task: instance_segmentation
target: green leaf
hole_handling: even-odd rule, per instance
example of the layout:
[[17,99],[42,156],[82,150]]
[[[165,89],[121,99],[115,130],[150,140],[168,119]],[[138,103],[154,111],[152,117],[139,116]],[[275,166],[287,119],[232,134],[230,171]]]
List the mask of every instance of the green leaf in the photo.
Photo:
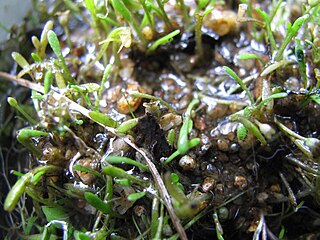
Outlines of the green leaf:
[[247,94],[250,100],[251,104],[254,104],[254,100],[252,95],[247,87],[234,71],[230,68],[226,66],[223,66],[223,70],[232,78],[237,82],[240,86]]
[[308,14],[300,17],[294,22],[292,26],[291,25],[289,21],[288,25],[287,34],[285,38],[282,42],[278,51],[275,57],[275,61],[280,61],[283,55],[283,53],[289,43],[292,39],[298,32],[298,31],[304,23],[309,17],[309,15]]
[[44,80],[44,94],[47,94],[50,90],[53,80],[54,75],[53,74],[51,71],[47,71],[49,72],[46,72]]
[[244,117],[240,116],[238,117],[238,121],[240,121],[248,131],[249,131],[260,141],[262,145],[266,145],[267,143],[265,139],[260,131],[257,126],[252,123],[251,121]]
[[145,165],[132,159],[126,157],[118,156],[108,156],[106,159],[107,162],[111,164],[121,164],[123,163],[132,165],[136,166],[145,171],[149,171],[149,168]]
[[31,53],[31,57],[32,57],[34,61],[39,63],[43,61],[42,60],[41,58],[38,54],[34,53]]
[[118,127],[118,123],[107,115],[99,112],[94,111],[90,111],[92,112],[89,112],[89,116],[94,120],[99,123],[105,126],[111,127],[116,128],[114,127]]
[[79,165],[74,165],[73,168],[74,170],[88,173],[92,174],[100,178],[102,177],[100,173],[90,168]]
[[57,36],[54,31],[50,30],[49,29],[47,36],[49,43],[53,51],[57,57],[59,59],[63,59],[63,56],[61,51],[61,47]]
[[245,125],[240,124],[237,129],[237,136],[238,140],[242,140],[242,141],[246,138],[247,134],[247,129],[243,126]]
[[141,198],[145,196],[146,194],[146,192],[136,192],[138,193],[133,193],[128,195],[127,198],[129,201],[136,201]]
[[119,184],[125,186],[131,186],[132,184],[132,182],[128,179],[115,179],[114,181]]
[[314,94],[309,97],[315,102],[320,105],[320,96],[318,94]]
[[27,61],[20,53],[16,52],[12,52],[12,54],[11,55],[15,62],[22,68],[28,67],[29,65],[29,63]]
[[62,221],[69,222],[69,216],[62,208],[46,206],[42,206],[42,210],[48,222],[56,220]]
[[32,176],[31,172],[28,172],[17,181],[11,189],[8,194],[5,200],[4,205],[4,210],[9,212],[13,211],[13,210],[20,199],[21,195],[23,194],[27,184],[28,184]]
[[175,184],[179,182],[179,176],[175,173],[171,173],[171,177],[172,183],[174,183]]
[[283,98],[287,97],[288,94],[284,92],[279,92],[281,93],[276,93],[269,96],[262,101],[258,104],[257,109],[259,109],[265,104],[272,99],[276,99]]
[[114,211],[112,211],[112,207],[110,203],[106,203],[102,200],[95,194],[90,192],[85,192],[84,195],[85,199],[90,205],[94,207],[98,210],[106,214],[110,214]]
[[119,127],[117,127],[117,133],[126,133],[132,129],[138,124],[139,120],[138,118],[133,118],[135,119],[131,119],[126,121],[122,123],[121,123]]
[[147,51],[147,54],[151,54],[152,53],[161,45],[171,42],[173,40],[173,36],[174,37],[180,33],[180,30],[176,30],[172,32],[157,40],[153,43]]
[[96,8],[94,2],[94,0],[84,0],[86,8],[88,9],[92,17],[93,16],[96,14]]
[[85,233],[83,232],[81,232],[77,230],[75,230],[73,234],[73,235],[75,239],[76,240],[92,240],[92,238]]
[[126,178],[134,182],[140,183],[144,183],[145,182],[141,179],[137,178],[132,175],[127,173],[127,172],[120,168],[112,166],[108,166],[103,169],[103,173],[109,176],[113,177],[122,178]]

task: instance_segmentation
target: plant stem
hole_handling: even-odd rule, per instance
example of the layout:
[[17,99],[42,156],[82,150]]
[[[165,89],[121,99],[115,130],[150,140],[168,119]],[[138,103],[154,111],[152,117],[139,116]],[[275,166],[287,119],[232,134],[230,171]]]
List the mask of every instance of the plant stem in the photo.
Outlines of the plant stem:
[[294,36],[296,36],[297,33],[300,28],[309,17],[309,16],[307,13],[306,15],[299,17],[289,29],[287,29],[287,34],[285,38],[282,42],[278,51],[275,57],[275,61],[280,61],[283,55],[283,53],[287,46]]

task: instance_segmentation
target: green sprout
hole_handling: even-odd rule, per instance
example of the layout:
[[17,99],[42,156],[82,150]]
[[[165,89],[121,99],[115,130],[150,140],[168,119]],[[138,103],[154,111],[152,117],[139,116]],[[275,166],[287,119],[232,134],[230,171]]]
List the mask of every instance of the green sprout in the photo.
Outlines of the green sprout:
[[136,20],[130,11],[126,6],[124,2],[120,0],[111,0],[111,3],[115,10],[120,14],[121,14],[127,23],[132,26],[132,27],[136,32],[140,40],[142,41],[143,45],[146,45],[146,41],[140,29]]
[[170,146],[173,146],[174,144],[176,133],[177,132],[173,129],[172,129],[168,132],[167,139],[167,140]]
[[223,229],[219,221],[219,219],[216,209],[212,215],[212,217],[213,217],[216,229],[216,233],[217,237],[218,240],[224,240],[223,235]]
[[53,74],[51,71],[47,71],[49,72],[46,72],[44,80],[44,94],[46,94],[50,91],[53,80],[54,75]]
[[[88,64],[84,67],[86,71],[93,67],[95,63],[101,59],[106,52],[106,51],[108,47],[111,42],[118,44],[121,43],[121,44],[118,48],[116,53],[119,53],[122,49],[123,47],[128,48],[131,46],[132,40],[132,35],[131,28],[129,27],[118,27],[111,31],[106,39],[98,43],[103,45],[102,46],[101,48],[94,59]],[[113,60],[110,60],[109,64],[112,64],[106,67],[104,73],[104,78],[103,80],[105,81],[107,77],[111,70],[111,68],[113,64]]]
[[127,196],[127,198],[128,200],[133,202],[138,200],[145,196],[146,194],[146,192],[135,192],[137,193],[133,193]]
[[35,53],[31,53],[31,56],[36,63],[41,63],[42,61],[42,60],[39,55]]
[[103,173],[109,176],[119,178],[124,178],[136,183],[140,184],[144,184],[145,182],[145,181],[132,175],[128,173],[124,170],[120,168],[112,166],[108,166],[104,168],[103,169]]
[[280,240],[284,240],[285,238],[285,233],[286,231],[284,226],[282,224],[281,229],[279,233],[278,238]]
[[17,75],[18,79],[26,74],[30,74],[31,70],[31,67],[27,61],[20,53],[16,52],[12,52],[11,55],[14,60],[22,69]]
[[105,114],[95,111],[90,111],[89,114],[90,117],[95,121],[103,125],[104,126],[112,127],[113,128],[118,127],[118,122],[112,119],[112,118]]
[[238,121],[242,123],[245,128],[249,131],[260,141],[262,145],[266,145],[267,143],[264,137],[261,132],[248,118],[241,116],[237,116],[237,118],[236,119],[230,118],[232,121]]
[[260,110],[261,108],[271,100],[274,99],[284,98],[288,96],[288,93],[284,92],[279,92],[281,93],[275,93],[267,97],[262,101],[258,104],[257,103],[256,109]]
[[271,27],[271,20],[266,12],[261,10],[262,9],[256,8],[256,11],[261,15],[263,19],[266,24],[266,28],[268,37],[270,43],[271,51],[274,52],[276,48],[276,44]]
[[[200,57],[203,55],[202,40],[202,34],[201,29],[203,22],[203,18],[211,12],[214,8],[213,7],[209,7],[205,12],[201,14],[201,13],[196,11],[195,15],[196,19],[195,33],[196,37],[196,47],[198,56]],[[204,7],[204,6],[208,4],[208,1],[206,0],[205,1],[201,1],[201,4],[198,5],[199,10],[200,9]]]
[[36,50],[37,62],[41,62],[46,56],[46,48],[48,44],[48,39],[47,37],[48,31],[52,30],[53,26],[53,21],[49,21],[51,20],[47,21],[43,28],[40,38],[40,40],[35,36],[34,35],[31,39],[34,46]]
[[42,205],[41,209],[45,216],[48,222],[56,220],[60,221],[64,221],[69,222],[69,216],[61,207],[43,206]]
[[150,239],[162,239],[161,237],[164,219],[164,206],[162,203],[160,207],[160,201],[158,197],[154,197],[152,203],[151,222],[151,228],[150,235],[151,235]]
[[41,151],[36,147],[34,145],[31,139],[31,138],[36,137],[44,137],[48,136],[48,133],[43,131],[28,129],[23,129],[18,132],[17,140],[28,149],[38,157],[42,155]]
[[289,44],[293,37],[295,37],[301,27],[309,17],[309,15],[307,14],[305,15],[304,15],[295,20],[295,21],[291,26],[291,23],[289,21],[287,28],[287,34],[281,44],[277,52],[275,57],[275,61],[280,61],[283,55],[283,53],[287,46]]
[[171,42],[176,35],[180,34],[180,30],[174,30],[174,31],[155,41],[149,48],[146,53],[147,55],[150,54],[151,54],[161,45]]
[[131,92],[130,95],[134,97],[141,98],[143,98],[151,100],[158,101],[163,105],[169,109],[174,112],[176,112],[176,109],[174,108],[168,103],[162,99],[163,98],[153,96],[145,93],[140,93],[142,92],[134,91],[136,92]]
[[114,178],[114,182],[121,185],[126,186],[131,186],[132,184],[132,182],[128,179],[127,178],[121,179],[117,179],[119,178],[115,179]]
[[99,106],[99,102],[102,97],[103,91],[105,87],[105,84],[110,73],[113,65],[112,63],[109,63],[106,67],[103,74],[103,78],[102,78],[98,94],[98,96],[95,103],[95,107],[98,108]]
[[7,101],[11,107],[15,108],[15,109],[19,112],[27,119],[29,123],[34,125],[38,123],[37,122],[20,106],[19,105],[16,99],[12,97],[8,97],[7,100]]
[[48,41],[53,51],[57,57],[59,61],[61,67],[63,71],[63,75],[68,83],[75,84],[77,84],[75,80],[73,79],[67,66],[65,62],[64,56],[62,54],[61,47],[57,36],[54,31],[50,30],[49,30],[47,34]]
[[241,141],[245,139],[247,135],[247,131],[246,127],[242,124],[240,124],[237,128],[237,136],[238,140],[242,140]]
[[74,165],[73,168],[73,170],[84,172],[89,173],[96,176],[96,177],[101,178],[102,178],[102,175],[97,171],[90,168],[79,165]]
[[178,149],[170,156],[163,162],[163,164],[167,164],[173,160],[177,156],[186,154],[190,149],[195,147],[196,146],[200,143],[200,139],[196,138],[189,140],[189,136],[188,136],[191,131],[193,126],[193,122],[191,118],[191,112],[194,106],[200,103],[201,102],[197,99],[193,99],[190,103],[184,115],[183,123],[179,133],[178,142]]
[[[99,88],[99,86],[98,85],[93,83],[91,84],[87,83],[89,84],[77,85],[70,85],[70,89],[72,89],[74,90],[82,96],[85,102],[91,110],[92,108],[93,110],[93,106],[89,98],[89,93],[96,92]],[[87,87],[88,85],[88,89]]]
[[295,55],[298,62],[299,69],[303,83],[304,88],[307,88],[308,82],[307,82],[306,65],[304,53],[302,48],[300,39],[296,39]]
[[124,134],[128,132],[132,129],[138,124],[139,120],[138,118],[132,118],[134,119],[130,119],[122,123],[116,128],[116,132],[120,134]]
[[4,204],[4,210],[9,212],[13,211],[19,200],[21,196],[25,191],[27,186],[31,183],[32,179],[36,176],[39,177],[38,173],[42,176],[47,173],[55,172],[60,170],[60,167],[49,165],[45,165],[47,166],[40,166],[32,170],[25,174],[19,179],[18,180],[11,189],[6,197]]
[[19,53],[17,52],[12,52],[11,55],[15,62],[22,68],[26,68],[30,66],[26,59]]
[[105,214],[112,214],[113,212],[111,205],[105,202],[101,199],[95,194],[90,192],[85,192],[84,195],[85,200],[92,206],[98,210]]
[[122,25],[109,17],[106,15],[105,15],[98,13],[96,16],[102,21],[112,26],[119,27],[123,26]]
[[242,53],[238,55],[237,58],[238,60],[242,60],[257,59],[261,64],[265,64],[265,63],[261,58],[261,57],[255,54],[251,53]]
[[179,179],[178,175],[167,172],[164,176],[164,182],[171,197],[172,198],[173,206],[177,215],[180,219],[185,219],[193,217],[194,215],[198,213],[200,209],[199,208],[203,202],[207,201],[211,196],[207,194],[203,194],[195,197],[187,198],[180,186]]
[[123,164],[123,163],[135,166],[143,170],[144,171],[149,171],[149,168],[145,165],[132,159],[126,157],[118,156],[107,156],[105,159],[108,163],[113,164]]
[[92,28],[94,29],[96,36],[100,36],[99,30],[98,27],[98,23],[97,19],[98,19],[96,15],[97,15],[96,9],[95,2],[94,0],[85,0],[85,5],[89,12],[92,20]]
[[254,104],[254,99],[251,93],[247,87],[234,71],[230,68],[226,66],[223,66],[223,70],[233,79],[236,81],[247,94],[247,96],[248,96],[251,103],[252,104]]

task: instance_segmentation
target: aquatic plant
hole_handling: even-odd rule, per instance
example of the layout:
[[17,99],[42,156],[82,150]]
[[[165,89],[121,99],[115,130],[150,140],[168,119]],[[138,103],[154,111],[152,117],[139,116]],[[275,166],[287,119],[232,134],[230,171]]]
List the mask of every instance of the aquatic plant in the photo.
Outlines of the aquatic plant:
[[[278,236],[281,240],[290,236],[292,230],[286,219],[292,218],[299,209],[310,209],[309,221],[318,220],[318,214],[312,209],[320,204],[318,122],[313,119],[319,117],[319,58],[319,1],[309,1],[291,13],[285,9],[291,6],[289,2],[275,1],[269,6],[265,3],[258,5],[253,1],[243,1],[238,7],[231,1],[173,1],[148,0],[130,1],[124,0],[75,2],[66,0],[60,3],[50,2],[52,11],[41,12],[44,1],[33,1],[36,7],[46,18],[42,22],[42,32],[30,38],[34,49],[27,53],[13,51],[11,55],[18,69],[12,68],[16,76],[0,71],[0,78],[33,90],[30,99],[0,85],[6,100],[0,102],[1,106],[10,105],[18,117],[14,118],[9,108],[0,113],[1,121],[0,133],[7,139],[13,135],[20,145],[11,146],[3,140],[0,157],[6,149],[19,149],[24,155],[12,172],[17,181],[12,183],[9,171],[13,166],[3,160],[3,174],[8,190],[4,203],[13,232],[8,231],[7,238],[14,236],[39,239],[123,239],[185,239],[192,233],[194,238],[203,237],[199,225],[207,230],[209,238],[216,236],[219,240],[237,235],[240,239],[251,236],[255,239]],[[240,226],[230,233],[228,226]],[[273,224],[275,215],[280,223]],[[11,118],[2,117],[8,111]],[[306,196],[316,201],[304,201]]]

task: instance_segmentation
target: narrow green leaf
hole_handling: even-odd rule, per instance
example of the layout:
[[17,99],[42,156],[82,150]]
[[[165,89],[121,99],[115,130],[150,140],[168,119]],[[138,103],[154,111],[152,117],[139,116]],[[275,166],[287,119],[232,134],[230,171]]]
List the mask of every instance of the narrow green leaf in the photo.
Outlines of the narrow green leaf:
[[73,234],[73,235],[75,239],[76,240],[92,240],[92,238],[85,233],[83,232],[81,232],[77,230],[75,230]]
[[145,171],[149,171],[149,168],[145,165],[141,163],[126,157],[118,156],[108,156],[106,159],[107,162],[111,164],[121,164],[123,163],[133,165],[138,167]]
[[122,169],[117,167],[112,166],[108,166],[103,169],[103,173],[112,177],[122,178],[126,178],[134,182],[140,183],[144,183],[145,182],[141,179],[137,178],[134,176],[130,174],[126,173],[127,172]]
[[53,74],[51,71],[47,71],[49,72],[46,72],[44,80],[44,94],[46,94],[50,91],[53,80],[54,75]]
[[138,124],[139,120],[138,118],[133,118],[135,119],[131,119],[126,121],[122,123],[121,123],[119,127],[117,127],[117,132],[120,133],[126,133],[132,129]]
[[136,201],[141,198],[145,196],[146,194],[146,192],[136,192],[138,193],[133,193],[128,195],[127,198],[129,201]]
[[29,63],[27,61],[20,53],[16,52],[12,52],[11,55],[15,62],[22,68],[28,67],[29,65]]
[[89,112],[89,116],[95,121],[105,126],[111,127],[115,128],[118,127],[118,123],[107,115],[99,112],[94,111],[90,111],[92,112]]
[[43,30],[41,34],[40,40],[40,44],[38,50],[37,48],[38,52],[37,53],[42,59],[45,58],[45,53],[48,42],[48,35],[47,37],[48,31],[52,30],[54,23],[54,22],[50,20],[48,21],[47,21],[43,28]]
[[284,92],[279,92],[281,93],[276,93],[269,96],[262,101],[261,101],[257,107],[257,109],[259,109],[269,101],[272,99],[284,98],[287,97],[288,94]]
[[90,168],[79,165],[74,165],[73,168],[74,170],[88,173],[92,174],[100,178],[102,177],[100,173]]
[[127,7],[124,4],[121,0],[111,0],[112,5],[117,12],[121,14],[128,23],[130,23],[132,19],[131,18],[131,14]]
[[238,140],[244,140],[246,138],[247,134],[247,130],[242,124],[238,126],[237,131],[237,136]]
[[49,29],[47,36],[49,43],[53,51],[57,57],[57,58],[61,60],[62,58],[63,60],[63,56],[61,51],[61,47],[57,36],[54,31],[50,30]]
[[48,136],[48,133],[43,131],[27,129],[23,129],[18,132],[17,140],[35,154],[39,156],[41,156],[42,153],[41,152],[38,148],[34,146],[33,142],[31,140],[32,137],[43,137]]
[[111,205],[106,203],[102,200],[95,194],[90,192],[85,192],[84,195],[85,199],[89,204],[105,214],[111,214],[113,211]]
[[21,196],[23,194],[27,184],[30,180],[32,176],[31,172],[28,172],[19,179],[18,180],[11,189],[8,194],[5,200],[4,205],[4,210],[9,212],[13,211]]
[[11,107],[15,108],[15,109],[19,112],[28,120],[30,124],[34,124],[34,125],[38,123],[22,108],[18,103],[16,99],[12,97],[8,97],[7,100],[7,101]]
[[294,36],[296,36],[297,33],[300,28],[309,17],[309,15],[308,14],[300,17],[294,22],[292,26],[291,25],[289,21],[288,25],[287,34],[285,38],[282,42],[278,51],[275,57],[275,61],[280,61],[283,55],[283,53],[287,46],[290,42]]
[[234,71],[230,68],[226,66],[223,66],[224,71],[239,84],[242,89],[246,92],[250,100],[251,104],[254,104],[254,100],[252,95],[248,88],[247,87]]
[[152,53],[161,45],[168,43],[172,41],[174,37],[180,33],[180,30],[176,30],[172,32],[157,40],[153,43],[147,51],[147,54],[151,54]]
[[246,118],[239,116],[238,119],[245,127],[248,131],[249,131],[260,141],[262,145],[266,145],[267,143],[264,137],[260,131],[257,126],[256,126],[250,121]]
[[69,216],[62,208],[46,206],[42,206],[42,210],[48,222],[56,220],[61,221],[69,222]]
[[318,94],[314,94],[309,97],[315,102],[320,105],[320,96]]
[[31,53],[31,56],[35,62],[39,63],[43,61],[42,60],[41,57],[37,54],[35,53]]
[[256,54],[246,53],[241,53],[243,54],[239,54],[237,58],[238,60],[242,60],[255,59],[260,59]]
[[132,182],[128,179],[115,179],[114,181],[119,184],[123,185],[124,186],[131,186],[132,184]]

